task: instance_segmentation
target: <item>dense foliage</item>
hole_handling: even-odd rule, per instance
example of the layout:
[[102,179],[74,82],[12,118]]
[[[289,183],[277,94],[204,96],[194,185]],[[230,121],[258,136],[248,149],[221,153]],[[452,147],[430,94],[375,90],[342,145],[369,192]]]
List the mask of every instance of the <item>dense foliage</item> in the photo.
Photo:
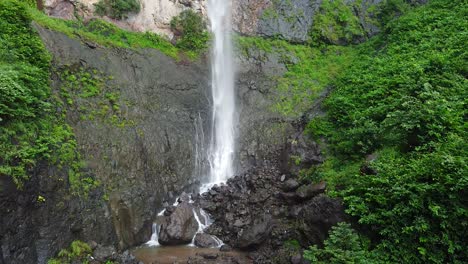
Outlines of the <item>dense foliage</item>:
[[49,76],[50,56],[45,49],[38,35],[31,26],[31,17],[26,6],[15,1],[1,0],[0,5],[0,159],[0,176],[11,176],[18,186],[22,187],[32,171],[39,161],[46,161],[69,171],[69,181],[73,191],[80,192],[88,190],[95,182],[80,174],[81,167],[80,157],[76,149],[76,142],[70,127],[63,122],[63,117],[55,111],[56,102],[51,97],[51,91],[49,85]]
[[96,13],[101,16],[108,16],[112,18],[118,19],[122,19],[127,18],[129,13],[136,13],[140,12],[140,2],[137,0],[101,0],[94,4]]
[[58,253],[57,257],[52,259],[48,260],[47,264],[59,264],[80,263],[88,263],[90,254],[91,255],[92,251],[91,247],[86,243],[78,240],[73,241],[68,249],[63,249]]
[[372,247],[380,262],[405,263],[460,263],[467,260],[468,201],[467,197],[468,177],[466,158],[468,154],[466,130],[467,66],[467,54],[465,46],[468,42],[467,27],[468,6],[461,1],[433,0],[428,4],[409,11],[400,18],[387,24],[383,35],[355,49],[359,52],[353,63],[334,84],[335,88],[324,104],[328,115],[324,118],[318,118],[309,123],[308,132],[315,136],[325,136],[329,144],[328,152],[330,156],[327,162],[312,173],[313,179],[325,178],[336,187],[334,193],[343,198],[348,208],[347,212],[357,218],[363,229],[372,234],[375,240]]
[[[71,38],[78,38],[108,47],[113,47],[132,48],[136,49],[141,48],[151,48],[159,50],[167,55],[177,59],[179,56],[179,49],[170,43],[169,41],[154,33],[148,32],[142,33],[123,30],[110,23],[100,19],[91,19],[85,23],[80,20],[64,20],[50,17],[34,9],[30,9],[29,11],[32,15],[35,22],[46,28],[64,33]],[[189,57],[194,58],[200,53],[192,52],[186,52]]]
[[173,17],[170,23],[171,29],[175,34],[176,38],[176,46],[184,50],[190,50],[198,52],[206,49],[209,38],[208,32],[206,30],[206,24],[200,14],[194,12],[194,11],[190,9],[181,12],[178,16]]
[[350,225],[346,223],[340,223],[330,230],[328,239],[324,241],[324,248],[319,248],[315,245],[304,251],[304,258],[312,263],[325,264],[340,264],[344,263],[365,264],[378,263],[374,256],[368,251],[368,240],[362,239],[356,231],[352,229]]
[[342,1],[332,0],[324,0],[320,6],[319,11],[314,17],[314,22],[309,33],[311,42],[314,46],[321,43],[331,43],[335,44],[342,43],[349,43],[358,38],[364,37],[365,35],[364,31],[360,23],[359,19],[353,11],[353,6]]

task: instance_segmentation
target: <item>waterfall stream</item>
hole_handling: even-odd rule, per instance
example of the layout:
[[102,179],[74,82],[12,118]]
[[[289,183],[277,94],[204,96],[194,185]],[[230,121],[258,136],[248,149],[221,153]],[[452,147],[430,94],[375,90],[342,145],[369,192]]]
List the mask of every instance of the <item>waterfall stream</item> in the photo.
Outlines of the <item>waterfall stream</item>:
[[[224,182],[234,174],[233,162],[235,139],[235,128],[236,124],[235,109],[233,53],[231,39],[231,2],[224,0],[208,0],[208,16],[213,34],[211,68],[211,84],[213,105],[212,114],[212,126],[210,146],[208,152],[208,159],[210,166],[209,178],[200,188],[200,192],[206,191],[215,184],[219,184]],[[204,138],[201,116],[195,122],[196,135],[195,158],[195,176],[199,178],[204,171],[201,164],[202,162],[200,151],[205,150],[203,146]],[[193,208],[193,213],[198,225],[198,229],[197,233],[202,233],[211,223],[208,214],[200,208]],[[150,240],[147,244],[153,246],[159,246],[159,239],[160,226],[153,223],[153,233]],[[216,241],[219,247],[224,243],[216,237],[212,236]],[[189,246],[194,246],[194,238]],[[157,215],[163,215],[163,210]]]
[[231,1],[221,0],[208,0],[208,14],[213,34],[211,72],[213,105],[212,128],[212,135],[209,155],[210,167],[210,176],[208,184],[212,185],[224,182],[233,174],[233,160],[235,140],[235,107],[233,53],[231,37]]

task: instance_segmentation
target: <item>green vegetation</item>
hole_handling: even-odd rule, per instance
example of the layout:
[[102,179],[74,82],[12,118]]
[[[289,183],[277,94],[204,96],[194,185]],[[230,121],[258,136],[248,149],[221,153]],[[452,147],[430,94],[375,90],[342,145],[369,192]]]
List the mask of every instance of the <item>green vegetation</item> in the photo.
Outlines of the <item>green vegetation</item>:
[[202,16],[190,9],[182,12],[177,16],[173,17],[170,23],[171,29],[174,33],[176,37],[176,46],[186,51],[199,52],[206,50],[209,37],[208,33],[206,30],[206,24],[203,20]]
[[37,34],[31,27],[31,18],[26,6],[14,1],[2,0],[0,4],[0,98],[0,161],[0,176],[11,176],[17,186],[21,188],[38,162],[45,161],[69,171],[69,182],[73,191],[77,193],[84,193],[97,184],[91,178],[81,175],[82,162],[76,148],[76,143],[71,128],[65,124],[62,117],[55,115],[56,101],[50,99],[51,91],[49,85],[49,77],[50,57]]
[[101,72],[95,69],[84,68],[79,66],[68,66],[56,70],[56,74],[60,77],[61,85],[59,93],[59,101],[67,110],[73,114],[79,114],[81,120],[94,121],[97,117],[101,123],[106,123],[121,128],[127,127],[136,125],[134,121],[129,119],[122,114],[121,109],[122,105],[130,106],[130,102],[121,100],[119,91],[112,86],[113,76],[106,76]]
[[340,223],[330,230],[328,239],[324,241],[324,248],[320,249],[316,246],[311,246],[309,250],[305,250],[304,254],[304,258],[312,263],[323,264],[340,264],[344,263],[365,264],[378,263],[370,253],[368,249],[369,242],[359,236],[357,232],[353,230],[349,224],[344,223]]
[[[336,237],[331,236],[324,249],[313,248],[305,254],[307,258],[328,263],[410,263],[461,263],[468,259],[466,238],[468,225],[468,199],[466,193],[468,186],[468,177],[466,159],[468,155],[466,128],[467,60],[466,44],[468,40],[467,29],[468,6],[461,1],[433,0],[429,4],[409,10],[398,19],[391,21],[385,26],[383,34],[362,45],[355,47],[355,58],[349,67],[343,69],[332,83],[335,88],[323,104],[328,115],[311,120],[307,132],[314,137],[326,137],[328,160],[309,174],[312,179],[329,181],[334,188],[330,194],[342,197],[347,207],[347,212],[358,220],[358,228],[373,236],[373,242],[369,248],[351,244],[338,244]],[[388,14],[402,8],[388,8]]]
[[[29,9],[34,21],[46,28],[66,34],[70,38],[78,38],[96,43],[106,47],[116,47],[136,49],[143,48],[149,48],[156,49],[173,58],[178,59],[179,57],[179,50],[167,40],[156,34],[148,32],[143,33],[127,31],[119,28],[112,24],[99,19],[93,19],[86,23],[79,20],[65,20],[49,17],[37,10],[33,9]],[[193,54],[189,54],[192,59],[199,54],[197,53]]]
[[77,261],[81,263],[88,263],[88,258],[92,252],[91,247],[86,243],[78,240],[74,240],[76,241],[73,241],[68,249],[64,249],[59,252],[57,256],[57,258],[55,258],[48,260],[48,264],[62,264],[77,263]]
[[279,112],[286,116],[297,117],[303,112],[309,109],[314,100],[326,89],[342,70],[350,66],[353,61],[354,55],[354,51],[351,47],[331,46],[321,49],[300,45],[291,44],[283,40],[270,40],[253,37],[237,37],[238,50],[246,57],[258,56],[257,51],[263,51],[265,57],[259,59],[266,59],[267,55],[273,53],[279,55],[279,59],[287,66],[287,71],[284,75],[277,79],[278,83],[277,90],[278,94],[274,110]]
[[122,19],[127,18],[128,13],[136,13],[140,12],[140,4],[138,0],[101,0],[94,4],[96,13],[101,16],[108,16],[112,18],[118,19]]
[[359,19],[353,11],[353,6],[337,0],[324,0],[321,5],[318,12],[314,17],[314,22],[309,33],[312,45],[318,45],[322,43],[334,44],[345,43],[352,43],[355,39],[364,37],[365,33],[360,23]]

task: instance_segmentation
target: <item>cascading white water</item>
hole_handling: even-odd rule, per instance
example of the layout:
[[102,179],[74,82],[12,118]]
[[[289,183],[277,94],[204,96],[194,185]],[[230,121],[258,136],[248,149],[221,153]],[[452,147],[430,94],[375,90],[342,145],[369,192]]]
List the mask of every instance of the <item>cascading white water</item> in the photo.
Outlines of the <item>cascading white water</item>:
[[208,0],[208,16],[210,20],[213,34],[211,70],[212,70],[212,91],[213,103],[212,136],[209,156],[210,166],[210,174],[209,185],[225,182],[233,173],[233,161],[235,137],[235,107],[233,53],[231,38],[231,1],[227,0]]
[[[212,94],[213,100],[212,133],[211,142],[208,157],[210,165],[210,170],[209,181],[200,188],[201,192],[205,191],[212,186],[226,181],[234,173],[233,166],[233,161],[235,138],[235,127],[236,123],[235,116],[234,72],[233,61],[233,52],[231,40],[231,4],[230,0],[208,0],[208,14],[211,24],[211,29],[214,36],[212,46],[212,60],[211,64],[212,76]],[[203,172],[202,163],[202,157],[199,152],[204,149],[203,147],[204,137],[201,116],[195,122],[195,128],[196,132],[195,139],[196,143],[195,150],[195,174],[199,174]],[[197,233],[202,233],[211,223],[208,214],[198,207],[198,211],[203,220],[202,222],[195,209],[192,210],[195,218],[198,223],[198,229]],[[153,224],[153,233],[150,241],[147,242],[148,245],[159,246],[158,239],[160,226]],[[223,243],[218,237],[212,236],[217,243],[217,247],[220,247]],[[194,246],[193,240],[189,246]],[[176,198],[175,206],[179,203]],[[158,214],[163,215],[164,210]]]

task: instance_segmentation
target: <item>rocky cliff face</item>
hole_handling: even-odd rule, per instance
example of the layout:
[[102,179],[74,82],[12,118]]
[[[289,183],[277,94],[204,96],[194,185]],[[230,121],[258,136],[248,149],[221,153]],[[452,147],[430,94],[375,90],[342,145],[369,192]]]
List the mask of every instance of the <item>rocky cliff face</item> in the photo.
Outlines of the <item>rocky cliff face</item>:
[[273,53],[267,53],[256,50],[252,50],[248,57],[240,55],[238,57],[237,64],[238,74],[236,80],[236,87],[238,94],[237,102],[239,117],[239,127],[237,140],[238,144],[237,161],[238,167],[237,171],[240,172],[253,166],[260,165],[266,160],[270,159],[271,153],[276,153],[287,144],[288,137],[293,133],[294,128],[291,124],[291,120],[286,120],[279,113],[275,112],[273,104],[277,101],[276,79],[287,71],[284,64],[280,62],[279,54]]
[[[176,16],[185,10],[190,9],[206,17],[206,0],[161,0],[157,1],[149,0],[141,0],[140,5],[141,9],[139,13],[135,14],[128,14],[128,18],[121,20],[114,19],[107,17],[103,18],[125,29],[141,32],[150,31],[172,38],[173,34],[170,29],[170,22],[172,17]],[[61,18],[68,19],[74,18],[76,14],[86,19],[90,19],[96,17],[94,4],[99,0],[45,0],[45,10],[48,15]]]
[[[71,39],[62,34],[39,28],[40,34],[53,57],[53,70],[52,83],[54,95],[65,101],[63,108],[56,110],[65,114],[67,122],[72,126],[87,173],[100,183],[99,187],[89,193],[87,198],[70,195],[67,171],[43,164],[38,167],[28,185],[21,192],[6,178],[2,178],[1,190],[2,258],[6,263],[43,263],[74,240],[93,241],[106,245],[113,244],[122,250],[149,241],[152,223],[164,200],[170,200],[181,191],[197,185],[197,178],[193,175],[197,166],[202,166],[202,158],[196,156],[198,145],[207,144],[196,137],[198,131],[209,131],[210,109],[210,97],[207,64],[202,61],[191,63],[179,63],[155,50],[135,50],[91,48],[78,40]],[[82,82],[94,84],[85,89]],[[37,200],[39,196],[46,198]]]
[[102,76],[108,76],[112,80],[106,83],[105,94],[113,95],[115,103],[107,114],[102,115],[87,111],[82,107],[88,107],[101,111],[106,111],[101,98],[75,96],[73,105],[67,105],[67,120],[72,125],[80,149],[89,168],[106,189],[109,196],[109,205],[110,215],[117,235],[119,247],[123,249],[144,242],[148,240],[153,218],[164,199],[171,199],[180,191],[196,185],[197,178],[193,175],[196,165],[196,154],[197,144],[206,144],[195,139],[197,129],[208,131],[210,109],[208,75],[208,69],[203,61],[188,64],[178,63],[155,50],[141,50],[137,51],[96,48],[90,48],[75,40],[70,39],[61,34],[45,30],[39,31],[54,58],[54,64],[57,74],[53,84],[58,91],[67,82],[58,76],[64,73],[64,69],[71,72],[78,67],[79,71],[91,70],[100,72]]
[[[63,106],[56,110],[64,114],[67,122],[72,127],[85,167],[85,173],[100,183],[98,187],[90,191],[86,198],[71,194],[66,168],[56,168],[44,163],[37,167],[31,180],[23,190],[17,190],[9,178],[2,178],[0,186],[1,218],[1,251],[0,260],[6,263],[42,263],[75,240],[94,241],[102,245],[113,245],[122,250],[144,243],[151,237],[151,226],[164,201],[171,201],[181,192],[196,188],[207,164],[205,151],[210,137],[211,113],[211,97],[208,60],[203,58],[196,62],[176,61],[155,50],[136,50],[105,48],[70,38],[60,33],[37,28],[47,48],[53,56],[52,85],[55,96],[63,101]],[[284,147],[290,126],[270,109],[274,95],[274,76],[282,73],[286,69],[273,57],[261,62],[255,58],[239,58],[239,73],[237,77],[239,114],[238,170],[242,171],[267,159],[269,154]]]
[[[313,27],[317,23],[316,18],[318,14],[325,14],[330,11],[334,12],[335,5],[331,10],[326,9],[333,1],[313,0],[315,1],[306,0],[275,1],[269,0],[232,0],[232,6],[233,26],[235,31],[242,35],[279,38],[298,43],[305,43],[311,41],[310,33]],[[127,19],[118,20],[105,17],[105,19],[123,28],[138,31],[150,31],[165,35],[171,39],[173,35],[170,29],[170,20],[184,10],[190,9],[206,17],[207,0],[182,0],[178,1],[168,0],[155,1],[149,0],[140,0],[141,11],[137,14],[129,14]],[[386,0],[366,0],[362,1],[352,0],[346,1],[338,1],[336,5],[340,5],[349,10],[350,15],[356,19],[357,23],[355,30],[360,32],[353,42],[361,41],[380,32],[376,16],[380,10],[376,7]],[[77,14],[87,19],[94,17],[94,5],[98,0],[46,0],[45,5],[46,12],[52,16],[70,19]],[[338,27],[344,21],[339,21],[338,25],[328,25],[326,31],[339,31]],[[426,0],[407,0],[412,3],[423,2]],[[350,40],[338,42],[336,44],[347,44]]]

